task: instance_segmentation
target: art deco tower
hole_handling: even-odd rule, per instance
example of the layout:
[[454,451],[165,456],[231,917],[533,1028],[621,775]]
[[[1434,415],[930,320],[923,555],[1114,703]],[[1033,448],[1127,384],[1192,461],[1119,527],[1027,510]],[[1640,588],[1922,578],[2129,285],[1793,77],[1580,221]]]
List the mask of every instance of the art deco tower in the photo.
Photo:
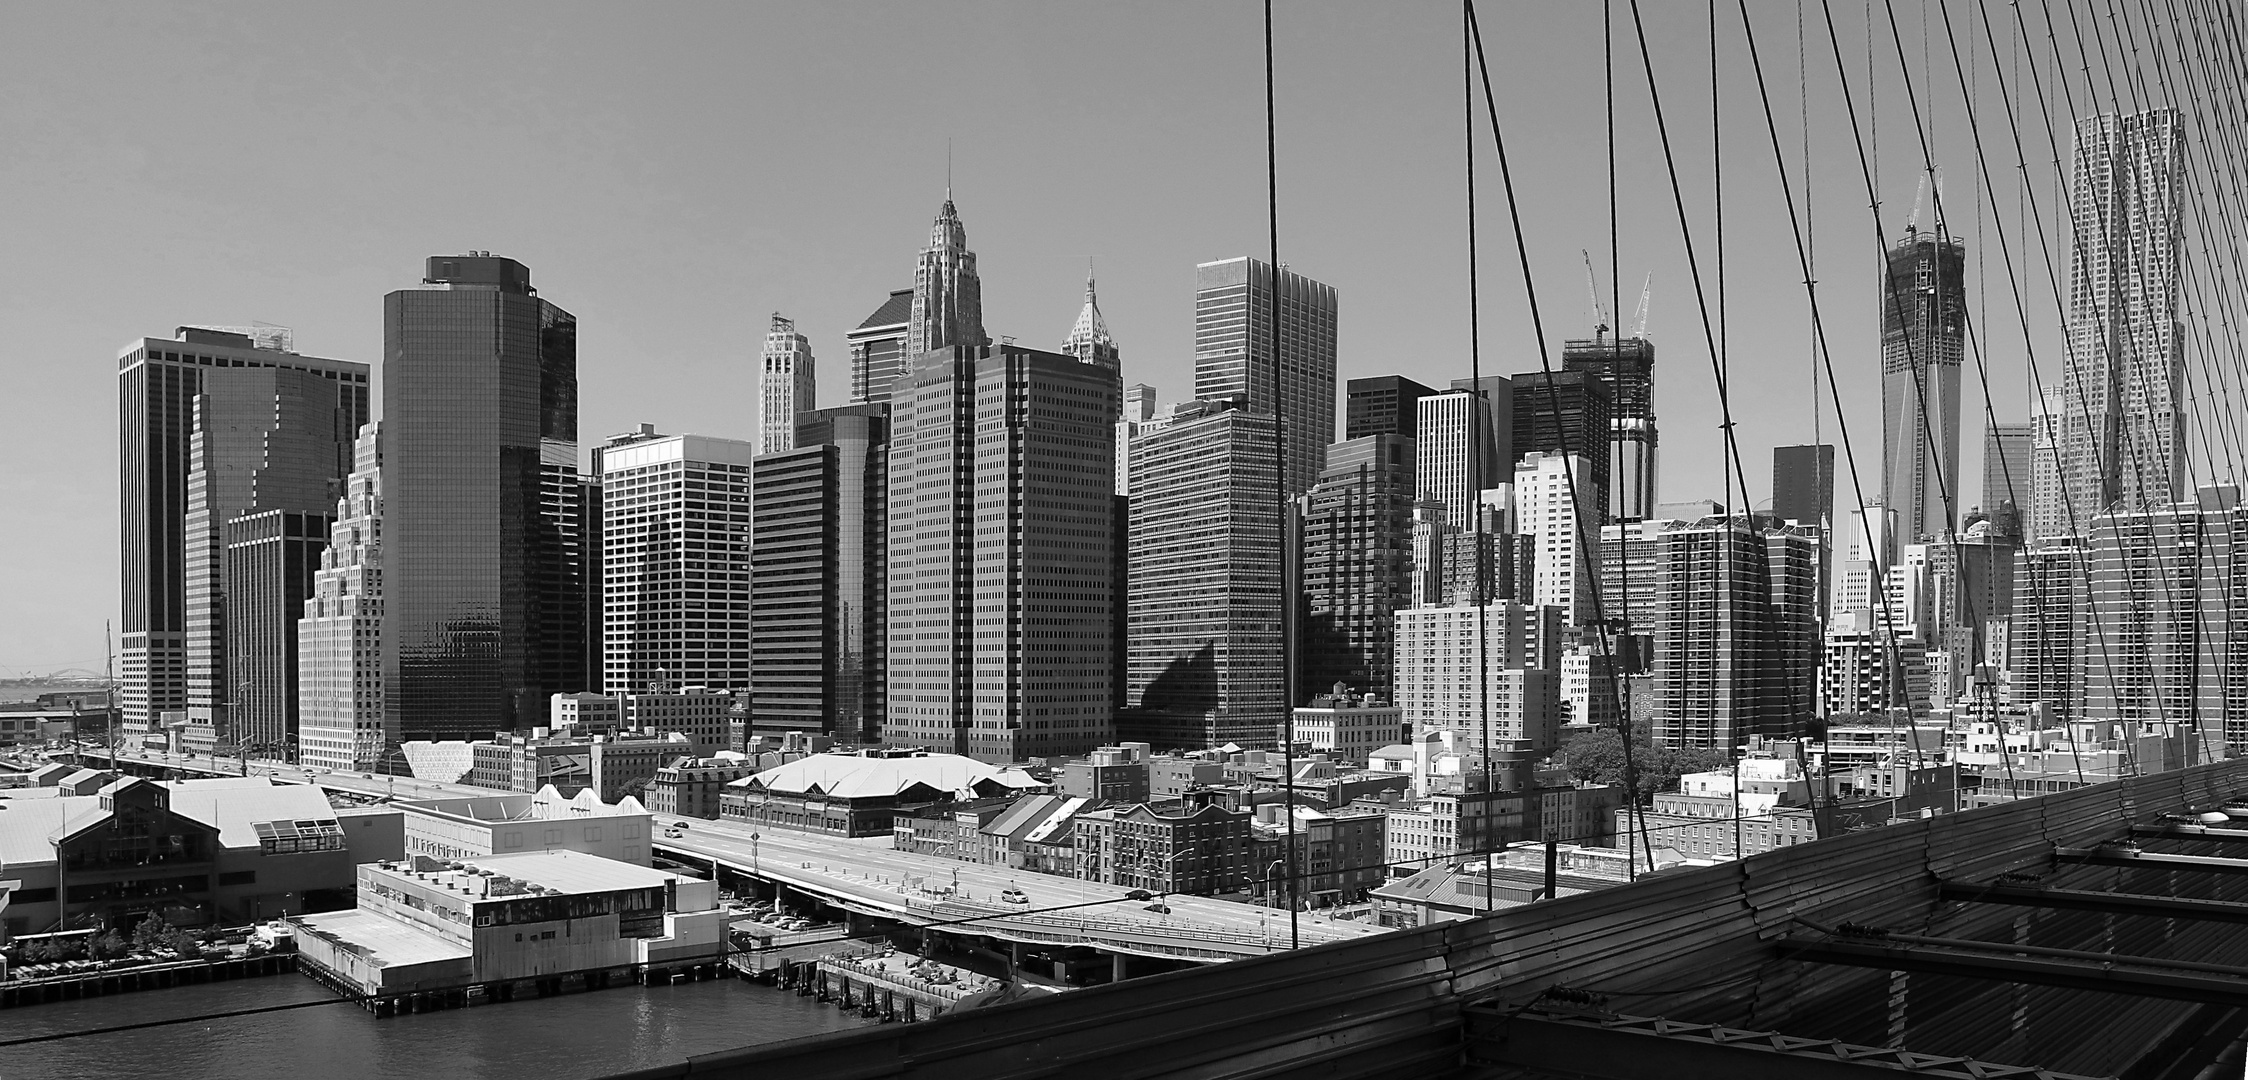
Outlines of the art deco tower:
[[795,448],[796,415],[814,407],[816,395],[814,358],[808,338],[796,331],[794,322],[775,312],[763,348],[760,376],[760,453],[778,453]]
[[980,287],[975,254],[967,248],[964,229],[949,192],[933,224],[929,246],[921,253],[916,270],[903,359],[909,370],[916,358],[929,352],[958,345],[978,346],[990,344],[983,328]]
[[1064,354],[1076,356],[1085,361],[1105,364],[1113,368],[1119,365],[1120,355],[1098,306],[1094,278],[1088,273],[1084,304],[1076,321],[1059,351]]

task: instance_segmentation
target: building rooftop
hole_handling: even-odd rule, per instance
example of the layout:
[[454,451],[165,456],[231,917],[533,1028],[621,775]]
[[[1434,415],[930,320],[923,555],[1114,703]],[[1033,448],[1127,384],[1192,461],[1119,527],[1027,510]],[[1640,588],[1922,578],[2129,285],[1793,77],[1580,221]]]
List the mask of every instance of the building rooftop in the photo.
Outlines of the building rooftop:
[[222,845],[229,848],[257,847],[261,837],[255,826],[283,821],[299,825],[313,823],[336,827],[337,816],[320,787],[295,784],[275,784],[265,777],[236,777],[172,782],[165,785],[170,791],[170,807],[176,812],[220,827]]
[[864,320],[856,329],[863,329],[906,324],[910,319],[913,290],[909,289],[892,291],[886,301]]
[[464,865],[488,870],[565,893],[589,893],[655,887],[679,880],[679,875],[585,853],[559,850],[478,857],[462,861]]
[[962,755],[918,753],[909,756],[869,755],[830,752],[804,757],[732,782],[729,786],[796,794],[812,794],[840,798],[872,798],[901,795],[919,787],[933,796],[945,794],[983,796],[1042,790],[1048,786],[1019,769],[998,767]]
[[[336,814],[321,789],[307,785],[277,784],[264,777],[163,781],[173,812],[218,827],[221,846],[233,849],[258,848],[261,837],[258,826],[285,822],[295,829],[300,822],[337,828]],[[50,863],[56,857],[52,839],[75,832],[107,815],[99,795],[0,798],[0,866]],[[118,783],[159,783],[133,778]]]
[[377,967],[396,967],[464,960],[472,958],[471,948],[413,928],[410,924],[357,908],[293,916],[291,922],[301,930],[335,943],[348,951],[362,955]]
[[478,822],[493,822],[643,815],[649,813],[636,798],[628,795],[613,805],[602,801],[590,787],[567,799],[550,783],[534,794],[503,793],[486,796],[417,800],[401,800],[396,804],[403,809]]

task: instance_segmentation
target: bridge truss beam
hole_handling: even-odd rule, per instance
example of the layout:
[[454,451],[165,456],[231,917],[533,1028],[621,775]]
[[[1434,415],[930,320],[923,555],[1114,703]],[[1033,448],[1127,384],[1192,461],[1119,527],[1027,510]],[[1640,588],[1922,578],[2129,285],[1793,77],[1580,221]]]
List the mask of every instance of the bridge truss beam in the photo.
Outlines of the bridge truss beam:
[[1687,1080],[1724,1077],[1751,1080],[1895,1080],[1909,1076],[1962,1080],[2009,1076],[2023,1080],[2085,1080],[2075,1075],[1908,1051],[1664,1019],[1575,1010],[1515,1009],[1492,1003],[1464,1007],[1470,1077],[1515,1068],[1609,1080],[1633,1080],[1650,1075],[1650,1062],[1661,1062],[1661,1075]]
[[2094,847],[2055,847],[2053,859],[2057,863],[2128,867],[2153,867],[2170,870],[2193,871],[2223,874],[2248,874],[2248,859],[2142,851],[2132,847],[2103,845]]
[[2122,915],[2248,924],[2248,903],[2158,896],[2144,894],[2048,888],[2030,886],[1944,881],[1939,885],[1940,897],[1948,901],[1990,903],[2112,913]]

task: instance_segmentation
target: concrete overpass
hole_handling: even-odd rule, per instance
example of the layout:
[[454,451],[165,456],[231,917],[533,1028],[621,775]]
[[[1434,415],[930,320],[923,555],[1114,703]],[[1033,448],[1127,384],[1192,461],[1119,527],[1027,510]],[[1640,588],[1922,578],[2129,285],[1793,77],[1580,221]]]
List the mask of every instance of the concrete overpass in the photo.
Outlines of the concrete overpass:
[[[690,865],[709,865],[722,873],[759,880],[850,913],[922,927],[962,921],[958,933],[989,937],[1022,946],[1083,946],[1109,953],[1202,963],[1237,960],[1288,950],[1291,936],[1287,912],[1203,897],[1165,896],[1168,913],[1147,911],[1148,902],[1127,899],[1128,888],[891,850],[887,838],[848,839],[738,823],[692,820],[679,837],[660,836],[652,845],[657,854]],[[1380,936],[1382,928],[1305,913],[1299,916],[1298,929],[1305,946]],[[1000,893],[1011,886],[1027,894],[1028,904],[1003,903]]]
[[637,1080],[793,1077],[1224,1078],[1619,1080],[1698,1078],[2117,1078],[2173,1080],[2240,1075],[2248,1048],[2248,835],[2178,814],[2207,814],[2248,793],[2248,757],[1860,832],[1461,921],[1157,975],[1040,1000],[700,1057],[631,1074]]

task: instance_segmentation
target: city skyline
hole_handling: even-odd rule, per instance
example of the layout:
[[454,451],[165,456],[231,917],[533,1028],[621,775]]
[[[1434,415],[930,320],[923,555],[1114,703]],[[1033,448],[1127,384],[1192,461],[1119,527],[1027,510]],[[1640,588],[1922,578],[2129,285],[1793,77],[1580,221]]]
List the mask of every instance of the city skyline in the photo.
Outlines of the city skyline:
[[[942,188],[943,136],[900,129],[883,137],[929,164],[844,178],[822,163],[787,178],[752,169],[763,207],[803,207],[786,218],[735,209],[714,220],[722,235],[761,235],[747,247],[684,234],[670,210],[701,206],[722,151],[643,153],[656,176],[645,203],[625,195],[617,165],[546,170],[520,207],[385,209],[364,179],[333,186],[337,216],[189,185],[190,204],[156,198],[118,222],[154,233],[234,240],[221,275],[172,253],[130,268],[92,304],[27,278],[14,293],[49,315],[11,339],[50,362],[109,351],[118,327],[258,318],[294,326],[308,352],[375,364],[380,322],[370,299],[394,284],[398,263],[473,243],[522,258],[586,312],[587,439],[654,421],[665,430],[753,438],[739,415],[754,386],[735,314],[723,336],[700,306],[722,294],[751,297],[749,311],[789,311],[818,352],[842,362],[844,333],[909,278],[917,239]],[[1050,102],[1008,101],[957,118],[954,191],[981,258],[986,323],[1034,342],[1065,332],[1088,253],[1099,259],[1104,318],[1135,345],[1124,378],[1156,386],[1165,401],[1187,398],[1193,264],[1244,252],[1263,258],[1261,155],[1226,140],[1166,129],[1160,143],[1146,121],[1209,95],[1219,130],[1255,111],[1233,50],[1255,40],[1252,13],[1208,12],[1209,32],[1186,44],[1095,12],[1022,21],[1002,6],[968,8],[944,26],[903,19],[937,41],[979,34],[1010,40],[1082,36],[1089,21],[1119,48],[1124,78],[1097,100],[1073,90]],[[1340,7],[1316,31],[1282,20],[1281,258],[1351,297],[1338,329],[1338,379],[1399,373],[1438,387],[1467,372],[1456,210],[1457,126],[1439,122],[1458,90],[1426,71],[1376,82],[1338,74],[1320,58],[1346,46],[1366,57],[1424,55],[1457,32],[1445,18],[1388,20]],[[5,417],[30,436],[32,468],[6,482],[5,494],[63,510],[60,532],[2,540],[0,594],[41,609],[55,597],[107,594],[108,531],[75,525],[88,483],[113,472],[100,448],[84,466],[54,456],[71,429],[97,420],[76,400],[98,394],[78,371],[30,380]],[[1556,210],[1529,225],[1551,353],[1593,324],[1572,286],[1583,238],[1604,232],[1605,206],[1580,192],[1597,162],[1518,161],[1525,198]],[[1687,275],[1675,240],[1629,241],[1664,226],[1650,178],[1627,178],[1624,259],[1658,278],[1651,336],[1668,342],[1667,370],[1699,369],[1697,316],[1682,287]],[[1716,495],[1713,393],[1705,377],[1664,379],[1662,499]],[[1770,375],[1743,389],[1740,412],[1761,393],[1775,404],[1741,427],[1744,439],[1775,444],[1806,441],[1800,347],[1735,338],[1731,363]],[[1074,177],[1065,192],[1045,173],[995,167],[1090,108],[1126,162],[1108,175]],[[497,120],[447,110],[420,128],[387,111],[369,121],[367,136],[419,163],[427,139],[486,157],[545,154],[520,136],[478,139]],[[57,275],[123,236],[84,215],[85,197],[25,176],[29,198],[74,230],[69,247],[47,226],[18,231]],[[1483,346],[1486,373],[1532,367],[1519,281],[1486,253]],[[56,632],[0,631],[0,666],[100,668],[100,619],[91,613]],[[513,79],[506,101],[546,87],[554,110],[583,104],[602,134],[636,141],[628,119],[653,105],[647,94],[619,93],[600,106],[513,60],[471,80]],[[1495,68],[1502,103],[1527,91],[1597,99],[1598,77],[1526,49]],[[224,114],[243,85],[309,77],[295,57],[318,49],[273,46],[275,68],[194,76],[181,96]],[[115,130],[132,153],[168,109],[123,121],[136,91],[114,89],[56,113]],[[1290,131],[1320,115],[1356,149],[1351,170],[1311,175],[1324,152],[1292,149]],[[1743,260],[1733,272],[1737,326],[1801,303],[1777,282],[1755,301],[1762,271]],[[1522,28],[1597,52],[1598,20],[1569,10],[1524,10]],[[602,25],[551,29],[564,51],[651,40],[672,28]],[[342,105],[335,91],[315,82],[278,129],[312,123]],[[1531,148],[1552,144],[1579,111],[1514,118]],[[816,14],[754,15],[817,42],[846,28]],[[1870,353],[1864,315],[1837,309],[1828,318],[1839,347]],[[1417,205],[1362,218],[1334,212],[1378,188]],[[23,161],[92,161],[32,129]],[[277,46],[311,30],[286,23],[228,28]],[[1225,72],[1186,95],[1143,71]],[[1784,243],[1784,231],[1741,219],[1738,250]],[[304,180],[331,166],[316,138],[287,175]],[[1645,145],[1652,123],[1622,111],[1618,139]],[[147,189],[152,176],[113,170],[108,193]],[[543,233],[557,214],[585,219],[568,242]],[[1856,178],[1833,153],[1818,182],[1838,187]],[[817,405],[843,404],[849,387],[836,368]],[[1655,12],[1651,32],[1695,26],[1683,13]],[[1893,162],[1882,187],[1901,194],[1916,178]],[[1740,181],[1741,200],[1778,197],[1754,175]],[[420,43],[398,53],[438,63],[446,46]],[[666,387],[684,379],[714,388],[690,401]],[[1882,116],[1903,115],[1901,94],[1885,87]],[[1706,152],[1687,146],[1680,166],[1706,171]],[[1818,108],[1838,105],[1839,94],[1813,85]],[[26,54],[14,72],[38,73],[43,58]],[[119,54],[156,47],[128,35]],[[1746,55],[1728,46],[1729,81]],[[1150,179],[1189,160],[1195,171]],[[1123,207],[1159,207],[1153,220]]]

